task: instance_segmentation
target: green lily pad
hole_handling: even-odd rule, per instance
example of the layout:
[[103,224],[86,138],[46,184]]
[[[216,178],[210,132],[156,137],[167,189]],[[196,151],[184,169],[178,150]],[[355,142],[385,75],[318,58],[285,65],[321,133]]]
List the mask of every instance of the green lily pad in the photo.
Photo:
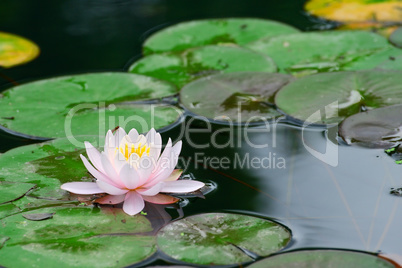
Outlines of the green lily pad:
[[177,24],[162,30],[154,34],[147,39],[143,46],[143,53],[146,55],[163,52],[172,51],[181,51],[189,48],[213,44],[226,43],[233,43],[243,45],[264,37],[270,37],[282,34],[298,32],[298,30],[288,25],[274,21],[251,18],[232,18],[228,19],[218,19],[191,21]]
[[10,33],[0,32],[0,66],[6,68],[25,63],[31,61],[39,55],[39,47],[32,42],[24,38]]
[[357,113],[373,109],[392,105],[402,103],[402,72],[398,71],[364,71],[360,72],[349,72],[325,73],[313,75],[301,78],[287,85],[277,92],[275,102],[279,109],[291,117],[308,123],[323,124],[337,124],[347,117]]
[[72,199],[73,200],[64,200],[44,199],[27,195],[11,203],[14,205],[19,208],[21,212],[26,212],[37,209],[42,208],[57,206],[61,206],[66,207],[71,206],[73,207],[79,205],[80,201]]
[[357,143],[365,146],[377,148],[387,148],[395,146],[402,143],[402,105],[395,105],[392,106],[376,109],[363,113],[356,114],[345,119],[340,126],[339,133],[344,140],[349,144],[353,143]]
[[178,260],[194,264],[205,265],[224,265],[237,264],[253,260],[252,255],[266,256],[278,251],[287,245],[291,237],[290,233],[286,229],[280,225],[270,221],[254,217],[236,214],[220,213],[209,213],[191,216],[174,222],[169,224],[159,231],[157,238],[157,242],[160,249],[166,254]]
[[0,265],[8,267],[16,266],[21,267],[27,266],[50,267],[124,267],[145,260],[156,251],[155,237],[146,235],[152,228],[150,222],[142,215],[131,216],[127,215],[120,209],[99,209],[86,207],[84,208],[50,208],[35,210],[35,213],[55,213],[52,219],[41,221],[33,221],[27,220],[20,214],[11,216],[1,220],[2,230],[9,238],[0,250]]
[[[0,204],[0,219],[1,219],[10,215],[15,214],[20,212],[20,210],[17,206],[12,203],[7,203],[3,204]],[[0,236],[0,249],[1,247],[1,234]]]
[[402,70],[402,50],[394,47],[390,47],[379,51],[365,57],[359,58],[358,60],[350,62],[342,66],[342,70],[366,70],[371,69],[394,70]]
[[388,48],[390,46],[385,38],[373,33],[362,31],[329,31],[325,32],[298,33],[263,39],[249,44],[248,43],[247,47],[258,52],[264,53],[272,58],[277,65],[280,72],[284,72],[301,75],[323,72],[340,71],[344,65],[364,58],[380,50]]
[[104,135],[108,129],[112,129],[118,125],[122,127],[135,127],[141,132],[147,132],[151,127],[160,128],[166,126],[176,121],[180,115],[180,110],[171,106],[130,104],[120,105],[114,105],[118,103],[132,101],[142,101],[152,99],[159,99],[176,93],[177,89],[171,84],[149,77],[139,75],[123,73],[96,73],[54,78],[30,83],[14,87],[3,92],[0,99],[0,126],[5,131],[13,134],[31,138],[52,138],[82,135]]
[[190,49],[180,53],[176,52],[171,52],[160,54],[156,54],[145,57],[136,62],[129,68],[129,72],[146,75],[165,80],[173,83],[180,88],[191,81],[205,76],[222,73],[227,73],[245,71],[276,72],[276,66],[272,59],[266,56],[247,49],[235,46],[221,46],[208,46]]
[[298,251],[280,254],[260,261],[248,266],[250,268],[302,268],[325,267],[359,268],[394,268],[395,266],[391,263],[383,259],[377,257],[373,255],[359,252],[335,250],[304,250],[302,251]]
[[[0,181],[11,181],[26,186],[19,196],[7,198],[7,200],[14,199],[24,194],[29,189],[36,184],[35,190],[30,193],[30,196],[52,199],[67,199],[68,195],[66,191],[60,189],[61,184],[66,182],[81,181],[91,181],[91,178],[81,160],[79,154],[85,152],[86,149],[78,148],[74,145],[66,138],[40,144],[28,145],[10,150],[0,157]],[[93,143],[95,147],[98,142],[103,142],[104,137],[86,137],[82,139]],[[21,204],[22,208],[27,205]]]
[[390,35],[389,40],[392,44],[400,48],[402,47],[402,27],[399,27]]
[[278,89],[285,85],[292,80],[292,76],[281,74],[275,74],[256,72],[240,72],[236,73],[222,74],[204,78],[193,82],[185,86],[180,93],[180,99],[182,103],[187,109],[196,114],[219,121],[227,121],[239,123],[246,122],[261,121],[265,119],[271,119],[280,115],[272,105],[274,95]]
[[29,183],[14,182],[4,181],[0,181],[0,204],[12,201],[17,199],[21,197],[27,193],[30,190],[35,187],[35,184]]

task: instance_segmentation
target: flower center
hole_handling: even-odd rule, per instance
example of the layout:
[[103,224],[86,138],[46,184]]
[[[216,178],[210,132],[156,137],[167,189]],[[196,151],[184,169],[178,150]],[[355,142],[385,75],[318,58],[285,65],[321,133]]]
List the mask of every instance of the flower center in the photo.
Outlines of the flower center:
[[120,151],[127,161],[128,161],[131,155],[135,153],[136,154],[141,158],[144,153],[147,155],[149,155],[150,149],[151,148],[146,145],[148,144],[145,144],[141,146],[141,142],[137,145],[135,145],[132,143],[125,142],[124,144],[121,144],[119,148],[116,149],[120,150]]

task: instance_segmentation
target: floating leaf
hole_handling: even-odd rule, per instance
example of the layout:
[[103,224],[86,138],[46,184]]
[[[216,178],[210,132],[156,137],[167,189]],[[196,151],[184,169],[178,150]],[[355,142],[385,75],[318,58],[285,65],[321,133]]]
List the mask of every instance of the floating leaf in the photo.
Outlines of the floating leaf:
[[394,264],[396,268],[398,268],[402,267],[402,256],[397,254],[389,254],[385,253],[381,254],[381,252],[378,256],[381,258],[386,260],[389,261]]
[[402,27],[400,27],[394,31],[390,36],[389,38],[390,42],[396,46],[401,48],[402,46]]
[[[61,183],[76,181],[91,181],[91,177],[88,173],[79,156],[86,151],[78,148],[66,138],[64,139],[58,139],[53,141],[40,144],[29,145],[13,149],[7,152],[0,157],[0,181],[5,180],[13,181],[16,185],[20,184],[26,188],[17,195],[4,200],[11,200],[21,196],[36,183],[37,187],[29,195],[44,198],[58,199],[62,198],[67,199],[68,193],[60,189]],[[92,137],[82,138],[96,145],[97,140],[102,141],[103,137],[98,138]],[[22,209],[28,205],[21,204]],[[6,184],[3,181],[0,185]],[[0,196],[6,196],[5,194]]]
[[394,265],[387,261],[379,258],[373,255],[359,252],[335,250],[304,250],[302,251],[298,251],[280,254],[260,261],[248,266],[250,268],[299,268],[322,267],[342,267],[365,268],[371,267],[380,268],[394,268]]
[[250,50],[235,46],[207,46],[205,47],[190,49],[180,53],[172,52],[161,54],[156,54],[148,56],[134,63],[129,69],[130,72],[142,74],[165,80],[173,83],[180,88],[191,81],[205,76],[222,73],[245,71],[276,72],[276,66],[272,59],[259,53],[254,52]]
[[379,148],[388,148],[402,143],[402,105],[396,105],[392,106],[376,109],[363,113],[356,114],[345,119],[340,126],[339,133],[348,144],[355,143],[370,147]]
[[241,73],[222,74],[204,78],[193,82],[184,87],[179,95],[182,103],[187,109],[196,114],[219,121],[228,121],[240,123],[245,122],[260,121],[266,119],[271,119],[281,115],[269,104],[273,102],[273,97],[277,90],[292,80],[292,77],[284,74],[276,74],[252,72],[239,72]]
[[232,18],[228,19],[218,19],[191,21],[177,24],[162,30],[149,37],[145,42],[143,48],[143,53],[146,55],[163,52],[172,51],[181,51],[190,48],[213,44],[226,43],[233,43],[243,45],[264,37],[270,37],[282,34],[298,32],[298,30],[288,25],[273,21],[251,18]]
[[56,213],[34,213],[32,214],[22,214],[22,216],[26,219],[33,221],[39,221],[53,218],[53,215]]
[[394,47],[389,47],[391,48],[384,49],[374,53],[358,59],[355,61],[350,62],[343,65],[342,70],[366,70],[371,69],[394,70],[402,70],[402,50]]
[[1,181],[1,178],[0,180],[0,204],[18,199],[24,195],[30,190],[35,187],[35,184],[31,183],[12,182],[6,181]]
[[50,267],[54,266],[61,267],[124,267],[142,261],[152,255],[156,250],[155,237],[145,235],[152,230],[150,222],[145,217],[138,215],[134,216],[128,216],[120,209],[112,209],[72,208],[48,208],[33,211],[37,213],[56,213],[50,221],[31,221],[24,219],[21,214],[11,216],[1,220],[2,232],[8,235],[9,239],[0,250],[0,264],[7,267],[16,266],[23,267],[27,266]]
[[397,22],[402,20],[402,2],[395,0],[310,0],[305,5],[305,9],[313,15],[325,18],[325,19],[339,21],[348,23],[351,22],[373,21],[378,22]]
[[261,52],[271,57],[277,65],[281,72],[287,72],[302,75],[322,72],[339,71],[345,65],[363,58],[376,52],[390,47],[386,39],[376,34],[362,31],[330,31],[326,32],[298,33],[263,39],[249,44],[247,47],[258,52]]
[[401,103],[402,101],[402,72],[396,71],[364,71],[360,72],[351,72],[325,73],[313,75],[301,78],[283,87],[276,95],[275,102],[279,109],[288,115],[299,120],[317,124],[337,124],[345,118],[352,115],[360,112]]
[[[18,207],[11,203],[6,203],[4,204],[0,204],[0,219],[1,219],[8,216],[13,214],[21,212],[20,211],[20,209]],[[0,237],[0,249],[1,247],[1,235]]]
[[113,104],[125,101],[140,101],[165,97],[176,93],[177,89],[171,84],[148,77],[139,75],[123,73],[96,73],[54,78],[26,84],[12,88],[3,92],[3,96],[0,100],[0,124],[7,132],[32,138],[44,137],[49,138],[83,135],[104,135],[108,129],[112,129],[118,125],[128,128],[135,128],[144,133],[151,128],[160,128],[175,122],[181,115],[180,110],[170,106],[129,104],[123,105]]
[[37,45],[30,41],[22,37],[12,34],[0,32],[0,66],[6,68],[25,63],[30,61],[37,57],[39,53],[39,49]]
[[22,212],[30,211],[34,209],[49,207],[58,206],[68,207],[69,206],[77,206],[79,203],[79,201],[72,198],[70,198],[74,200],[64,200],[44,199],[40,198],[31,196],[27,195],[29,196],[24,196],[24,197],[12,202],[12,204],[19,208]]
[[285,228],[280,225],[270,221],[254,217],[236,214],[218,213],[209,213],[192,216],[173,222],[166,226],[158,232],[157,242],[160,249],[168,255],[178,260],[194,264],[205,265],[222,265],[237,264],[253,260],[252,256],[266,256],[281,249],[286,246],[290,239],[290,234]]

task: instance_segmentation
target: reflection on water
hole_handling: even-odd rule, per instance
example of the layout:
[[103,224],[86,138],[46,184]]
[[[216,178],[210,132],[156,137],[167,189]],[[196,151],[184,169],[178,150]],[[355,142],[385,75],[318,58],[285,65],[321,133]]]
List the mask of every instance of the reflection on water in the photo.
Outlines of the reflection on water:
[[[338,166],[334,167],[319,160],[306,149],[305,144],[319,152],[325,153],[326,137],[323,131],[306,130],[303,144],[300,129],[284,124],[278,124],[276,128],[248,134],[247,138],[242,134],[234,134],[235,143],[233,147],[226,146],[195,149],[192,143],[209,145],[213,137],[219,145],[225,145],[230,138],[229,133],[222,132],[214,136],[210,131],[192,134],[184,139],[181,166],[200,180],[216,182],[218,186],[216,190],[208,194],[205,199],[191,198],[182,211],[170,210],[173,217],[204,212],[231,210],[273,218],[286,225],[293,231],[294,241],[288,249],[311,247],[344,248],[402,254],[400,224],[402,220],[401,198],[389,194],[390,187],[402,187],[399,166],[381,150],[372,150],[346,146],[339,146]],[[277,2],[251,0],[247,1],[219,1],[205,0],[200,4],[194,1],[138,0],[91,1],[87,0],[36,1],[24,0],[2,0],[0,4],[0,23],[2,30],[22,35],[32,39],[41,47],[42,53],[39,58],[28,64],[14,68],[0,70],[0,87],[4,88],[11,85],[6,76],[18,82],[56,75],[105,70],[121,71],[130,59],[141,53],[142,37],[161,26],[187,20],[216,17],[257,17],[283,21],[301,29],[327,28],[326,22],[312,21],[301,12],[303,1],[292,0]],[[155,222],[155,226],[162,226],[171,218],[158,207],[154,207]],[[0,152],[25,143],[2,138]],[[164,135],[164,140],[178,132],[177,128]],[[229,164],[222,164],[222,159],[229,159]],[[269,145],[257,149],[252,145]]]
[[[204,200],[198,200],[196,204],[184,208],[186,214],[224,210],[236,210],[273,218],[286,225],[293,231],[294,242],[288,249],[311,247],[343,248],[372,251],[380,251],[401,254],[399,224],[402,220],[402,199],[389,194],[390,188],[402,185],[399,167],[381,150],[366,149],[347,146],[339,146],[339,165],[334,167],[323,162],[312,155],[306,148],[301,139],[301,129],[283,124],[278,124],[275,132],[248,133],[249,144],[242,133],[241,140],[241,147],[236,147],[197,149],[185,143],[183,147],[183,157],[194,159],[187,168],[186,172],[191,172],[199,179],[213,179],[218,185],[218,189]],[[306,146],[313,146],[318,152],[326,147],[326,136],[323,131],[313,130],[304,131]],[[192,142],[196,139],[201,145],[211,141],[211,132],[198,133],[190,138]],[[227,157],[233,160],[229,166],[223,164],[220,169],[212,159],[221,159]],[[282,157],[286,163],[285,167],[272,164]],[[223,134],[216,138],[221,144],[229,137]],[[266,163],[251,159],[271,159],[271,164]],[[244,166],[232,162],[237,158],[245,162]],[[267,148],[256,148],[252,145],[268,144]],[[203,164],[209,167],[205,169]]]

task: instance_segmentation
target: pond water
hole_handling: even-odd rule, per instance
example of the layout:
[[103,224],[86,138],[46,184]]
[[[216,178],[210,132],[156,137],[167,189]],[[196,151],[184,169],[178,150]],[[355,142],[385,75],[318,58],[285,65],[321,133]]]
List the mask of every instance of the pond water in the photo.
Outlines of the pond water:
[[[401,167],[381,149],[368,149],[343,145],[334,146],[335,139],[322,128],[304,129],[285,122],[271,123],[268,129],[250,129],[246,137],[243,128],[236,128],[213,135],[218,130],[226,127],[215,125],[209,131],[197,125],[187,124],[188,120],[163,134],[164,142],[169,136],[183,139],[182,157],[179,164],[197,179],[215,182],[218,188],[202,199],[192,199],[189,205],[184,207],[184,215],[208,212],[231,211],[273,219],[289,227],[293,236],[285,251],[304,248],[336,248],[397,254],[402,255],[400,224],[402,220],[402,198],[389,194],[391,187],[402,187]],[[333,25],[308,17],[303,13],[303,1],[229,1],[205,0],[201,2],[149,0],[84,1],[80,0],[46,1],[37,2],[26,0],[21,1],[3,0],[0,4],[0,30],[21,35],[35,41],[41,49],[41,55],[31,63],[9,69],[0,69],[0,88],[5,89],[16,83],[20,83],[58,75],[97,71],[123,71],[134,59],[140,57],[142,41],[156,30],[178,22],[195,19],[227,17],[256,17],[280,21],[304,30],[331,28]],[[0,153],[28,142],[6,137],[0,143]],[[195,130],[189,137],[180,137],[183,124]],[[242,166],[245,159],[256,159],[252,167]],[[232,161],[228,164],[217,167],[225,157]],[[211,147],[212,142],[221,144],[222,148]],[[209,145],[196,149],[193,143]],[[223,146],[229,140],[235,140],[234,144]],[[255,148],[255,145],[268,145],[263,148]],[[162,260],[154,264],[164,264]],[[172,212],[173,217],[179,216]]]

